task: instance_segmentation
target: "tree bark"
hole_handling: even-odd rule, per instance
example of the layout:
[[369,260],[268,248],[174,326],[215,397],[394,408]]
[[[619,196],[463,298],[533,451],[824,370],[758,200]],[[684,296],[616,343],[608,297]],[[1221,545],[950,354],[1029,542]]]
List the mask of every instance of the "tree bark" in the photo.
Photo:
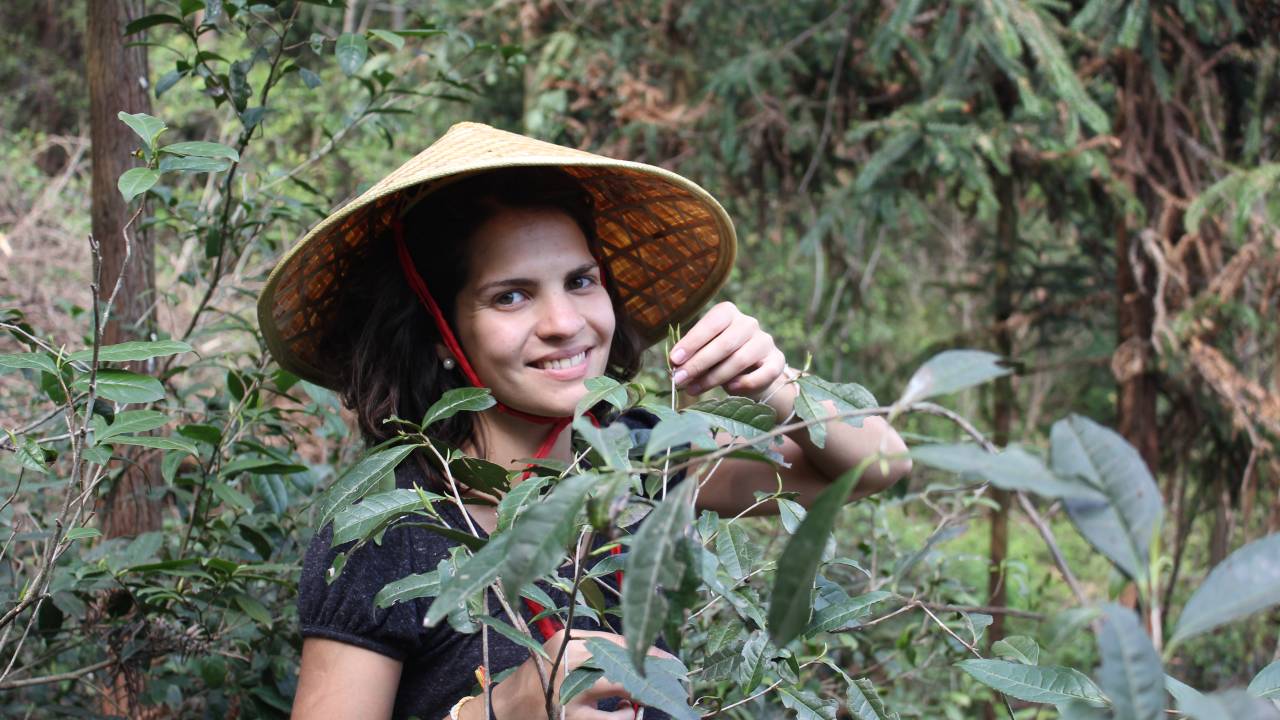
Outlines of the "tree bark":
[[[1013,353],[1012,335],[1008,321],[1013,312],[1012,270],[1017,239],[1016,177],[1000,175],[996,180],[996,193],[1000,205],[996,231],[996,253],[994,267],[994,313],[997,330],[995,336],[996,352],[1009,359]],[[988,605],[1001,608],[1007,604],[1007,590],[1004,570],[1008,552],[1008,536],[1010,497],[1008,492],[992,487],[991,496],[1000,506],[990,511]],[[1014,408],[1014,395],[1011,377],[1005,376],[997,379],[994,385],[993,410],[993,442],[1004,447],[1010,441]],[[1004,636],[1004,615],[996,614],[989,630],[988,639],[992,643]]]
[[[106,302],[118,280],[121,286],[102,336],[103,345],[151,337],[155,291],[153,247],[148,237],[127,226],[131,211],[116,187],[119,175],[139,163],[134,155],[141,141],[116,115],[121,111],[135,113],[151,111],[145,48],[125,46],[139,37],[124,37],[123,30],[129,21],[145,14],[141,0],[98,0],[88,3],[86,76],[90,97],[90,126],[92,170],[92,231],[101,251],[101,302]],[[106,537],[129,536],[161,528],[160,502],[147,497],[151,479],[159,475],[154,452],[142,452],[125,458],[126,465],[100,506],[102,531]],[[153,373],[153,363],[142,363],[128,368],[136,372]]]

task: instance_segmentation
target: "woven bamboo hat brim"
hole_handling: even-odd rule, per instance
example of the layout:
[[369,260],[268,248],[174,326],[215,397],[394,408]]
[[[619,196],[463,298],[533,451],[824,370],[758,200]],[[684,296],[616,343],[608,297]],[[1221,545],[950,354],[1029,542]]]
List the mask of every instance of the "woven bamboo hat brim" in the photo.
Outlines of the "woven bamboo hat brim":
[[429,193],[465,177],[502,168],[552,166],[573,175],[594,200],[596,228],[606,269],[618,288],[625,313],[650,344],[664,336],[667,326],[690,318],[725,283],[737,251],[733,223],[718,202],[698,185],[664,168],[613,159],[540,141],[475,123],[460,123],[450,128],[444,136],[308,232],[275,266],[259,298],[258,317],[269,350],[283,368],[312,382],[333,388],[339,376],[334,358],[321,357],[319,345],[337,313],[343,283],[350,269],[363,259],[372,240],[384,235],[390,224]]

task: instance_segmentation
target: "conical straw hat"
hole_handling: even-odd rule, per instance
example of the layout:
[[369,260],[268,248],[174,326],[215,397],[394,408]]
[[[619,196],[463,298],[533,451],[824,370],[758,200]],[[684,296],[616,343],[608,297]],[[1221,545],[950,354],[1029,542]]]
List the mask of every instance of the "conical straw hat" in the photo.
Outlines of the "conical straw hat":
[[383,236],[391,222],[430,192],[470,175],[501,168],[547,166],[559,168],[576,178],[594,199],[596,227],[607,272],[617,285],[626,314],[651,344],[664,336],[668,325],[689,319],[727,279],[737,250],[733,224],[720,204],[698,185],[670,171],[644,164],[617,160],[528,138],[476,123],[459,123],[433,144],[312,229],[276,264],[259,298],[258,316],[269,350],[283,368],[314,383],[332,387],[338,376],[337,359],[320,356],[320,342],[334,320],[343,282],[354,263],[360,262],[369,243]]

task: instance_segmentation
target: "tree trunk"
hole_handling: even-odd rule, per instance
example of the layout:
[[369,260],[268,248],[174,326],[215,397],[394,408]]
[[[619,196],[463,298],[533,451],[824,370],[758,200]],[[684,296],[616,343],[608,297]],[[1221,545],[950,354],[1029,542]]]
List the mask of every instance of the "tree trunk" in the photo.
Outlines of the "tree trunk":
[[[124,38],[123,29],[130,20],[143,16],[142,3],[136,0],[96,0],[88,5],[86,74],[90,94],[92,159],[92,231],[101,251],[101,302],[107,301],[118,279],[121,286],[102,336],[103,345],[150,337],[155,290],[153,248],[148,238],[136,232],[136,226],[125,228],[131,211],[116,187],[119,174],[138,164],[133,154],[141,141],[117,116],[117,112],[151,112],[145,48],[124,46],[138,37]],[[106,537],[130,536],[161,528],[160,503],[148,497],[149,479],[159,476],[154,452],[143,452],[125,458],[126,468],[112,486],[100,508],[102,529]],[[128,369],[148,373],[154,371],[153,363],[143,363]]]
[[[1013,312],[1012,268],[1017,240],[1017,200],[1015,178],[1011,175],[1000,175],[996,181],[996,193],[1000,205],[996,231],[996,253],[994,261],[994,319],[998,329],[995,335],[996,352],[1009,359],[1013,353],[1012,335],[1007,323]],[[988,604],[994,607],[1004,607],[1008,599],[1004,573],[1008,550],[1008,535],[1010,496],[1008,492],[992,487],[990,496],[999,504],[999,508],[991,510],[990,515]],[[993,410],[994,432],[993,441],[999,446],[1006,446],[1010,440],[1014,407],[1014,395],[1011,377],[1005,376],[996,380],[994,387]],[[1004,633],[1004,614],[995,614],[987,638],[991,642],[1001,639]]]

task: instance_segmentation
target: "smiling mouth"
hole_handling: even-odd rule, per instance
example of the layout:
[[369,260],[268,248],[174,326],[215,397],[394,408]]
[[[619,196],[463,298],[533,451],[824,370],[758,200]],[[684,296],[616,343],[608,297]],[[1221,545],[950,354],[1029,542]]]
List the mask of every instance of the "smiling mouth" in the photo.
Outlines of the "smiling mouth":
[[547,370],[559,370],[572,368],[580,365],[585,362],[587,351],[584,350],[570,357],[552,360],[538,362],[533,364],[536,368]]

